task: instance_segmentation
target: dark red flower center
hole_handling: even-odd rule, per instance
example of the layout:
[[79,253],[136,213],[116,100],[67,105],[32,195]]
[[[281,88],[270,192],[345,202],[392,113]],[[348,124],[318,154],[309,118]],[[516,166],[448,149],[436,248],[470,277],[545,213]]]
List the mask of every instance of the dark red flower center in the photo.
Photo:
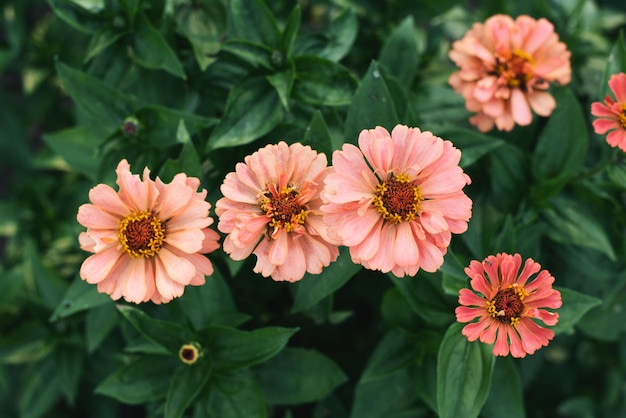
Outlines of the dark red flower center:
[[532,71],[533,59],[531,55],[523,51],[515,50],[511,53],[507,54],[509,56],[502,56],[496,57],[496,74],[510,87],[516,87],[525,88],[527,81],[531,79],[533,75]]
[[268,224],[268,231],[273,236],[283,229],[287,232],[294,232],[303,233],[305,220],[308,214],[308,208],[304,203],[309,199],[291,182],[279,190],[276,184],[270,183],[267,190],[261,193],[259,203],[261,208],[271,220]]
[[407,175],[400,174],[378,184],[375,196],[373,200],[373,204],[384,219],[389,221],[394,224],[404,221],[409,221],[418,216],[421,210],[420,204],[423,199],[419,186],[410,180]]
[[524,289],[513,286],[508,288],[500,290],[498,292],[493,300],[487,303],[488,311],[492,317],[501,322],[515,324],[523,314],[526,308],[526,307],[523,301],[524,295]]
[[148,258],[156,255],[162,247],[165,237],[165,229],[161,221],[149,211],[143,211],[130,214],[121,220],[117,235],[123,251],[132,256],[137,257],[144,257]]

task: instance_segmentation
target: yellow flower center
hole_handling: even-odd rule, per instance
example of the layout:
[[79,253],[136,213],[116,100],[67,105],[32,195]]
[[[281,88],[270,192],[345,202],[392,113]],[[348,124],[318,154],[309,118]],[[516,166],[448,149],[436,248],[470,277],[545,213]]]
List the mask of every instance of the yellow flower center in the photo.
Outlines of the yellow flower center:
[[383,218],[393,224],[397,224],[403,221],[410,221],[420,214],[421,208],[420,203],[424,200],[419,186],[415,182],[411,182],[409,176],[404,174],[391,177],[389,181],[384,181],[377,185],[375,196],[372,203]]
[[195,343],[187,343],[182,346],[179,350],[179,358],[184,364],[191,365],[197,362],[197,361],[202,354],[201,353],[199,344]]
[[526,310],[526,306],[523,301],[528,294],[523,287],[522,287],[515,284],[505,289],[500,290],[492,300],[486,302],[487,311],[489,315],[500,322],[509,323],[514,326],[519,322]]
[[303,233],[304,231],[304,224],[309,212],[308,208],[304,203],[304,197],[295,184],[290,183],[278,190],[277,184],[270,183],[267,190],[260,194],[259,205],[261,208],[271,220],[268,224],[268,229],[272,237],[275,237],[277,233],[281,231]]
[[532,68],[534,64],[534,61],[532,56],[524,51],[515,49],[509,56],[497,57],[496,72],[506,83],[510,87],[524,87],[527,81],[533,77]]
[[165,228],[162,222],[150,211],[138,211],[132,213],[121,220],[119,226],[117,234],[118,239],[123,251],[134,257],[142,257],[149,258],[155,256],[161,248],[165,239]]

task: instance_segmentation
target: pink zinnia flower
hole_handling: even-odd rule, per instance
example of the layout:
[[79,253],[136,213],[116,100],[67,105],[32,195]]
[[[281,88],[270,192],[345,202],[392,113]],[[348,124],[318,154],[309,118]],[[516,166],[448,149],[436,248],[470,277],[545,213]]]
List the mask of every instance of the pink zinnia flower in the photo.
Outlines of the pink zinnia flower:
[[106,293],[116,300],[122,297],[127,301],[137,303],[151,301],[155,303],[165,303],[183,294],[185,285],[201,285],[205,283],[205,275],[213,274],[213,265],[204,255],[218,248],[219,235],[207,227],[214,222],[209,215],[210,204],[205,199],[207,191],[196,192],[200,184],[199,180],[181,173],[176,175],[170,184],[164,184],[157,176],[156,181],[150,180],[148,167],[144,169],[143,180],[137,175],[131,174],[129,162],[122,160],[116,168],[119,193],[108,185],[100,184],[90,190],[89,197],[92,203],[80,206],[77,218],[79,223],[88,228],[78,236],[81,248],[94,254],[85,260],[80,269],[80,277],[91,284],[97,284],[99,292]]
[[433,273],[441,266],[453,233],[465,232],[471,213],[472,202],[461,190],[471,181],[459,166],[461,152],[449,141],[445,141],[429,132],[421,132],[418,128],[396,125],[391,134],[382,127],[361,131],[358,141],[359,148],[346,143],[341,150],[333,153],[333,172],[326,179],[322,198],[328,203],[321,208],[325,211],[324,219],[331,227],[332,232],[342,244],[348,247],[353,261],[369,269],[391,272],[398,277],[415,275],[420,268]]
[[606,138],[607,143],[613,147],[619,147],[622,151],[626,151],[626,74],[620,73],[611,76],[608,83],[615,100],[608,94],[605,96],[604,103],[598,102],[592,103],[591,111],[592,115],[600,118],[593,121],[593,126],[596,133],[602,135],[610,131]]
[[288,146],[284,141],[274,145],[268,145],[245,158],[245,163],[238,163],[234,172],[228,173],[220,189],[224,196],[216,204],[216,213],[219,217],[218,230],[228,234],[223,244],[224,250],[235,260],[246,259],[252,252],[258,257],[254,271],[274,280],[294,282],[300,280],[306,272],[318,274],[338,257],[338,247],[328,238],[327,227],[322,221],[320,187],[328,172],[326,156],[313,151],[310,147],[297,143]]
[[[554,336],[553,331],[540,326],[536,321],[540,321],[550,326],[556,325],[559,315],[543,308],[557,309],[562,305],[560,292],[552,288],[554,278],[547,270],[540,270],[541,266],[531,259],[527,259],[520,273],[522,259],[519,254],[512,255],[501,253],[494,256],[489,256],[481,263],[473,260],[464,272],[471,278],[471,286],[474,291],[467,289],[460,289],[459,302],[462,306],[456,308],[457,321],[465,323],[478,318],[478,321],[470,323],[463,328],[462,333],[471,341],[479,340],[484,343],[491,344],[495,342],[493,353],[497,356],[507,356],[510,350],[511,356],[520,358],[535,351],[548,343]],[[540,274],[529,282],[530,277],[536,273]]]
[[475,23],[462,39],[454,42],[448,56],[461,69],[450,76],[449,82],[453,88],[465,98],[467,110],[478,113],[469,120],[483,132],[491,130],[495,126],[500,130],[511,131],[516,123],[522,126],[529,125],[532,120],[531,110],[541,116],[549,116],[556,105],[554,98],[548,93],[549,83],[554,82],[564,85],[570,82],[571,73],[570,62],[570,54],[564,43],[560,42],[552,24],[544,18],[536,20],[528,16],[520,16],[515,20],[506,15],[496,15],[486,20],[484,24]]

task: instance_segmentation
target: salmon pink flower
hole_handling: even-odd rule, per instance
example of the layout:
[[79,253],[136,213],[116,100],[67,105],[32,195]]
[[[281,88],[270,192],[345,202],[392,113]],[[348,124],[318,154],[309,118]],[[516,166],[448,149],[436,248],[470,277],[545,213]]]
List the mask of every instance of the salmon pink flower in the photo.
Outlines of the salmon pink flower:
[[322,208],[325,222],[331,225],[332,236],[348,247],[353,261],[369,269],[390,272],[399,277],[416,274],[420,268],[433,273],[441,266],[453,233],[465,232],[471,213],[472,202],[461,190],[471,181],[459,166],[461,152],[450,142],[418,129],[398,124],[391,133],[381,127],[361,132],[358,139],[359,148],[346,143],[341,150],[333,153],[333,171],[326,179],[322,197],[326,203]]
[[[497,356],[507,356],[510,350],[511,356],[520,358],[533,353],[543,346],[547,346],[549,341],[554,337],[553,331],[538,325],[537,320],[549,326],[554,326],[558,321],[558,313],[549,311],[544,308],[557,309],[562,304],[560,291],[552,288],[554,277],[546,270],[540,270],[541,266],[530,258],[526,260],[521,271],[522,257],[518,254],[512,255],[502,253],[490,256],[481,262],[472,261],[464,272],[470,277],[472,290],[460,289],[459,302],[462,306],[455,308],[457,321],[464,323],[479,319],[463,327],[462,333],[470,341],[479,340],[484,343],[491,344],[495,342],[493,353]],[[537,277],[530,278],[537,273]]]
[[604,99],[604,103],[598,102],[592,103],[591,112],[593,116],[599,117],[593,123],[594,129],[597,134],[602,135],[610,131],[606,138],[607,143],[613,147],[619,147],[622,151],[626,151],[626,74],[620,73],[611,76],[608,83],[614,98],[607,94]]
[[326,156],[313,151],[310,147],[297,143],[288,146],[284,141],[274,145],[268,145],[245,158],[243,163],[237,163],[234,172],[228,173],[220,189],[224,196],[216,204],[216,213],[219,218],[218,229],[227,235],[223,244],[224,250],[235,260],[246,259],[252,252],[258,257],[254,271],[274,280],[294,282],[300,280],[306,272],[318,274],[338,257],[338,246],[328,238],[327,228],[322,219],[320,192],[322,183],[328,172]]
[[206,190],[196,192],[201,183],[197,178],[189,177],[182,173],[176,175],[170,184],[165,184],[157,177],[155,181],[150,179],[148,167],[144,169],[143,180],[137,175],[131,174],[129,162],[122,160],[117,167],[118,192],[108,185],[100,184],[91,189],[89,193],[91,204],[82,204],[78,210],[77,221],[88,229],[78,236],[81,248],[94,254],[86,259],[80,268],[80,277],[91,284],[97,284],[99,292],[108,294],[115,300],[122,297],[127,301],[137,303],[151,301],[155,303],[165,303],[183,294],[185,285],[199,286],[205,283],[205,276],[213,273],[212,263],[203,255],[218,248],[219,235],[207,227],[214,222],[209,215],[210,204],[204,200],[207,194]]
[[516,123],[522,126],[529,125],[532,120],[532,111],[541,116],[550,116],[557,103],[547,91],[552,81],[562,85],[569,83],[571,77],[570,54],[564,43],[560,42],[552,24],[544,18],[536,20],[528,16],[520,16],[514,20],[508,15],[494,15],[483,23],[475,23],[462,39],[454,42],[448,57],[461,69],[449,77],[449,84],[466,99],[466,109],[477,114],[469,119],[482,133],[491,130],[495,126],[500,130],[511,131]]

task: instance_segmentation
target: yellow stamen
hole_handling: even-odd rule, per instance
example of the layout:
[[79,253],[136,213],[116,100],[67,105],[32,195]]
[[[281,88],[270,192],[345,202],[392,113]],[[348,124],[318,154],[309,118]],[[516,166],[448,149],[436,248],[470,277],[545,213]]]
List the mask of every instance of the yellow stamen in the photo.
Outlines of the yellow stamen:
[[128,215],[120,221],[117,234],[118,240],[124,252],[133,257],[142,257],[147,258],[154,257],[160,250],[165,240],[165,228],[160,219],[155,216],[151,211],[137,211]]

